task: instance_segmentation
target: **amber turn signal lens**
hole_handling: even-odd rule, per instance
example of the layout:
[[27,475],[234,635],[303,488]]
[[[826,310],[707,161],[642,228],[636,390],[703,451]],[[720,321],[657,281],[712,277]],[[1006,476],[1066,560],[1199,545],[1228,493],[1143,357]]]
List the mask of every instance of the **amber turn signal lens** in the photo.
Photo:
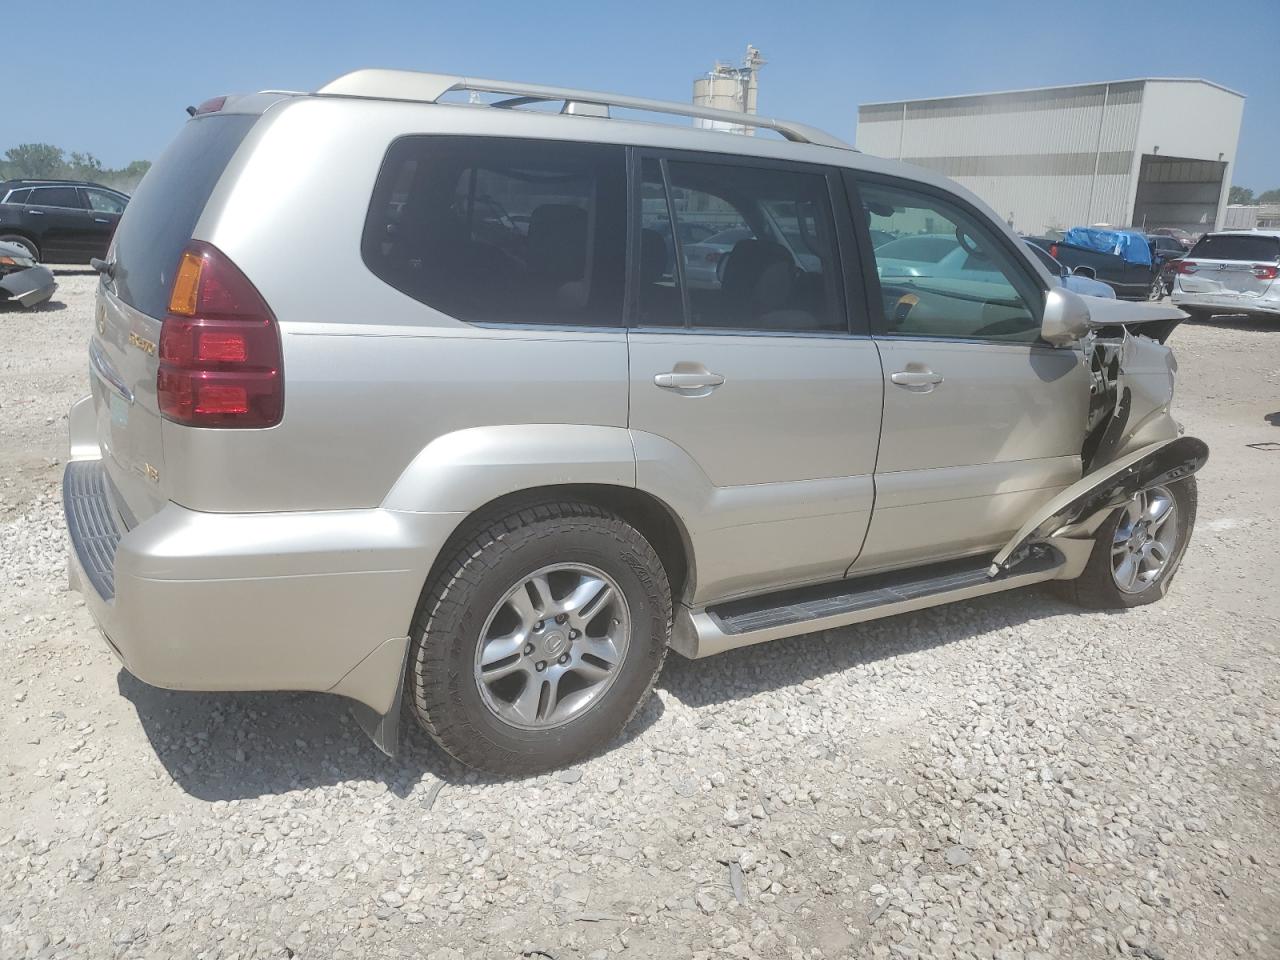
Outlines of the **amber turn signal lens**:
[[191,316],[195,314],[197,306],[200,280],[205,259],[187,250],[182,256],[174,282],[169,305],[169,312],[183,316]]

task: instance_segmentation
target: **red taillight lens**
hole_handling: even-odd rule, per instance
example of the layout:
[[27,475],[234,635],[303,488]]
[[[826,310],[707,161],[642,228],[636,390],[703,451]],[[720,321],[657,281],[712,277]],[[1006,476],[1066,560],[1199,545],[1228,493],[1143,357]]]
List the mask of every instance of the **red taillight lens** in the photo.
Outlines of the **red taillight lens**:
[[1275,280],[1280,270],[1274,265],[1255,264],[1252,268],[1252,272],[1255,278],[1262,280]]
[[1176,271],[1180,274],[1189,275],[1195,273],[1198,267],[1198,263],[1183,259],[1176,262]]
[[181,256],[171,295],[170,310],[162,325],[158,353],[157,394],[161,414],[173,422],[202,427],[268,427],[279,423],[283,412],[282,354],[277,321],[256,289],[223,253],[207,243],[192,241]]
[[1056,259],[1058,258],[1058,245],[1055,243],[1050,246],[1049,250],[1050,256]]

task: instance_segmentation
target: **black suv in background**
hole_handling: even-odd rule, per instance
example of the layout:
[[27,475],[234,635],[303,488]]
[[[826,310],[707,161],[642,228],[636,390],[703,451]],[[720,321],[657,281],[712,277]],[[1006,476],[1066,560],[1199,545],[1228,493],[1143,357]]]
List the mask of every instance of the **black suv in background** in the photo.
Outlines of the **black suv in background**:
[[65,180],[8,180],[0,183],[0,241],[21,246],[30,251],[33,258],[49,262],[84,263],[95,257],[104,257],[120,218],[129,200],[127,195],[96,183]]

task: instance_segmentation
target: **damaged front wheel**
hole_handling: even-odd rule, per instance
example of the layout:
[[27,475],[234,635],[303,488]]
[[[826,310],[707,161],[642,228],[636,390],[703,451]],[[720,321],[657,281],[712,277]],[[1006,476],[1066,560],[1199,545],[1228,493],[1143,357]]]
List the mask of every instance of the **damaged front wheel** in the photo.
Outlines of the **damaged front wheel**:
[[1063,593],[1074,602],[1093,609],[1121,609],[1151,603],[1163,597],[1184,553],[1194,527],[1197,497],[1195,477],[1191,477],[1179,482],[1140,491],[1103,523],[1096,534],[1094,548],[1084,572],[1078,579],[1062,583]]

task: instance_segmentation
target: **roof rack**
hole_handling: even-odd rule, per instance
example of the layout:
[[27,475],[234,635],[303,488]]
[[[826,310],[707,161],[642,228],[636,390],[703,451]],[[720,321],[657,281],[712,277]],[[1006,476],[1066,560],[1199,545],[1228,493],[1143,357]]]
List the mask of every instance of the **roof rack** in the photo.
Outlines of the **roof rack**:
[[507,99],[489,105],[498,108],[512,108],[534,103],[562,101],[561,113],[607,118],[611,107],[710,120],[742,126],[752,126],[773,130],[791,141],[852,150],[849,144],[817,128],[790,121],[681,103],[568,88],[411,71],[379,69],[361,69],[341,76],[317,90],[318,95],[436,103],[447,93],[461,91],[509,95]]

